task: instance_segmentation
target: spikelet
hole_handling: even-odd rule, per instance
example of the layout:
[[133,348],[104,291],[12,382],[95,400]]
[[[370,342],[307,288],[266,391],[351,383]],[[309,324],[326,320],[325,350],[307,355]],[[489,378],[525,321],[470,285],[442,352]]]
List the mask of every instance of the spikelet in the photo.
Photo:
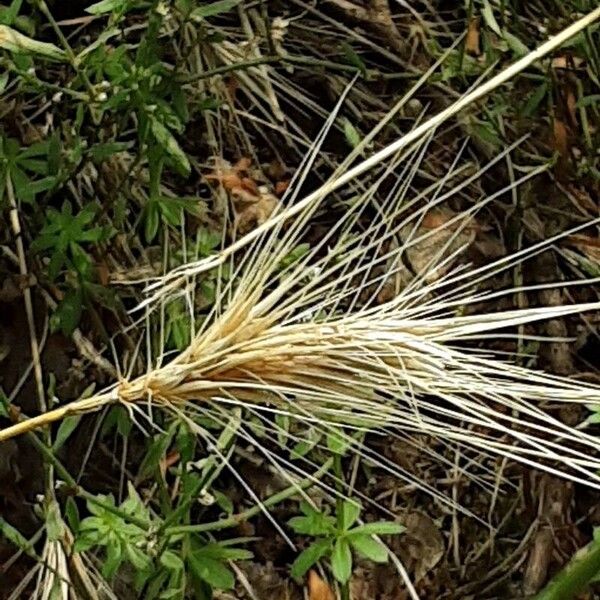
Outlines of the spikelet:
[[[232,407],[242,407],[263,423],[266,439],[278,440],[272,414],[285,415],[325,432],[339,431],[349,445],[357,443],[351,433],[357,429],[408,440],[416,434],[428,434],[450,444],[492,456],[505,456],[593,486],[600,486],[600,441],[579,428],[568,427],[542,410],[547,402],[600,404],[600,387],[536,372],[500,360],[490,352],[464,347],[464,341],[483,340],[491,333],[536,321],[600,309],[598,303],[462,315],[463,309],[516,291],[485,292],[484,284],[488,279],[551,246],[560,236],[478,268],[455,263],[462,249],[460,239],[475,213],[492,199],[538,174],[543,168],[531,169],[523,177],[427,232],[418,226],[437,207],[469,185],[514,149],[510,147],[473,175],[454,164],[445,176],[417,194],[411,186],[438,126],[600,17],[600,7],[459,101],[366,160],[352,166],[376,133],[370,134],[326,184],[303,199],[296,196],[336,115],[334,111],[311,149],[281,208],[270,219],[217,255],[176,269],[148,286],[148,298],[139,308],[153,307],[179,295],[192,300],[196,279],[209,270],[229,268],[232,277],[219,284],[216,303],[184,352],[133,381],[122,381],[102,394],[58,408],[0,431],[0,441],[74,414],[88,412],[119,402],[133,411],[146,400],[194,423],[194,415],[208,415],[226,424]],[[301,257],[288,265],[284,259],[297,247],[324,198],[360,176],[362,195],[347,206],[328,232]],[[410,282],[400,284],[405,256],[444,230],[454,232]],[[381,468],[412,481],[411,475],[363,446],[359,451]],[[259,449],[270,463],[294,470],[296,466],[259,444]],[[394,281],[394,296],[381,304],[381,291]],[[252,434],[242,425],[237,434],[252,442]],[[396,183],[383,193],[380,185],[391,177]],[[209,439],[211,435],[195,425],[195,431]],[[413,482],[435,495],[425,483]],[[409,96],[390,112],[390,119]]]

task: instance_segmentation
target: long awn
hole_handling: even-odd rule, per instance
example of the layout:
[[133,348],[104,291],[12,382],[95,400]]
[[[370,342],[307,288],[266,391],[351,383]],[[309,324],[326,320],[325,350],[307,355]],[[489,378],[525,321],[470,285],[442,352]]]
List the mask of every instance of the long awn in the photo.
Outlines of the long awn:
[[[335,431],[369,460],[412,482],[411,476],[357,443],[351,432],[359,430],[406,439],[423,434],[485,455],[507,457],[589,485],[600,486],[600,441],[580,428],[569,427],[542,409],[550,401],[600,405],[600,387],[540,373],[500,360],[495,354],[471,347],[474,340],[484,341],[490,334],[536,321],[600,309],[600,302],[463,315],[464,306],[479,304],[520,290],[487,291],[482,287],[491,277],[549,248],[560,236],[478,268],[455,264],[462,247],[460,234],[467,229],[474,214],[492,199],[537,175],[544,168],[536,168],[439,226],[425,231],[419,225],[429,212],[463,190],[486,170],[512,152],[513,146],[474,174],[455,163],[444,177],[417,193],[413,184],[436,129],[457,113],[553,50],[600,17],[600,7],[441,112],[365,160],[356,162],[380,127],[362,143],[322,187],[301,199],[296,196],[338,114],[334,110],[309,152],[283,205],[269,220],[216,255],[175,269],[147,286],[148,298],[139,308],[148,310],[177,296],[190,297],[201,274],[229,266],[232,276],[220,287],[214,307],[195,332],[187,350],[139,377],[120,381],[96,396],[68,404],[0,430],[0,441],[43,427],[71,415],[96,411],[116,402],[132,409],[145,400],[194,422],[193,416],[204,411],[223,419],[232,406],[245,408],[261,416],[266,436],[276,440],[279,432],[269,415],[282,414],[325,431]],[[348,202],[334,225],[305,254],[290,264],[284,261],[299,244],[326,196],[360,178],[361,195]],[[418,250],[442,231],[453,231],[435,254],[406,285],[400,283],[407,253]],[[380,302],[380,291],[394,281],[394,296]],[[264,448],[265,457],[280,465],[283,461]],[[210,440],[197,424],[193,428]]]

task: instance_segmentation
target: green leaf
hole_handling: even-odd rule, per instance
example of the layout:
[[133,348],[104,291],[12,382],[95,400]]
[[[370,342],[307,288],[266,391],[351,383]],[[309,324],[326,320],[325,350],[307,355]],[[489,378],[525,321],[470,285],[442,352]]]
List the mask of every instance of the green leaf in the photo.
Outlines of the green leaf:
[[199,556],[194,552],[188,556],[188,563],[193,573],[200,579],[208,583],[215,588],[220,589],[230,589],[234,587],[235,579],[233,574],[230,569],[221,562],[213,559]]
[[217,490],[213,490],[212,493],[215,498],[217,505],[228,515],[232,515],[234,511],[234,506],[232,501],[227,495],[222,492]]
[[60,61],[66,60],[66,53],[62,50],[53,44],[45,42],[41,42],[26,36],[6,25],[0,25],[0,47],[11,52],[16,53],[33,54]]
[[122,10],[127,5],[127,0],[102,0],[94,4],[85,9],[85,12],[90,13],[88,14],[98,15]]
[[485,143],[489,144],[495,149],[502,146],[502,141],[498,136],[492,125],[486,121],[481,122],[475,122],[468,126],[471,135],[475,136]]
[[47,175],[48,172],[47,155],[45,152],[44,159],[30,158],[24,158],[22,153],[19,157],[18,163],[20,167],[32,173],[39,175]]
[[160,211],[157,200],[149,200],[146,206],[145,213],[145,224],[144,231],[146,242],[151,243],[156,236],[160,222]]
[[18,548],[26,552],[29,556],[34,555],[34,553],[28,540],[15,528],[8,523],[0,516],[0,534],[15,545]]
[[576,108],[583,108],[583,107],[600,105],[600,94],[594,94],[582,97],[576,102]]
[[[150,514],[148,509],[144,504],[135,487],[131,481],[127,481],[128,498],[121,504],[120,508],[129,514],[134,515],[139,519],[142,519],[146,521],[149,526],[150,522]],[[132,527],[137,528],[137,525],[128,524],[128,527]]]
[[290,573],[295,578],[302,578],[310,568],[330,551],[331,547],[331,540],[324,538],[314,542],[299,554],[292,565]]
[[78,536],[74,544],[73,548],[73,552],[78,553],[84,552],[94,547],[99,545],[101,538],[100,534],[96,530],[92,530],[82,534]]
[[290,453],[291,458],[294,459],[300,458],[304,456],[318,444],[322,436],[317,430],[311,427],[306,432],[303,440],[294,445]]
[[[51,280],[55,280],[57,278],[67,259],[66,252],[62,249],[57,249],[53,254],[51,258],[49,263],[47,272],[48,276]],[[57,319],[60,324],[60,319],[58,314],[61,309],[61,304],[55,312],[55,316]],[[66,334],[69,335],[72,331]],[[77,322],[79,319],[77,317]]]
[[331,557],[331,566],[334,577],[341,583],[345,583],[349,580],[352,570],[352,556],[349,543],[345,538],[338,538],[334,545]]
[[151,128],[156,140],[162,147],[170,157],[178,169],[183,173],[187,175],[191,172],[191,166],[187,157],[170,131],[161,123],[155,118],[151,118]]
[[76,428],[80,421],[82,415],[73,415],[65,417],[61,423],[57,432],[56,439],[52,447],[53,451],[56,452],[60,449]]
[[310,249],[310,245],[306,243],[302,243],[297,246],[290,251],[280,262],[280,268],[285,268],[291,265],[297,261],[308,253]]
[[94,162],[100,162],[110,158],[116,154],[125,151],[131,147],[131,144],[123,142],[113,142],[109,143],[96,144],[90,148],[89,154]]
[[188,108],[186,95],[181,87],[177,87],[172,90],[172,97],[173,107],[179,119],[182,123],[187,123],[190,117]]
[[375,522],[357,526],[348,532],[349,534],[388,535],[394,535],[403,533],[406,529],[404,526],[398,523],[390,522]]
[[138,571],[143,571],[148,569],[151,565],[151,559],[143,552],[138,548],[130,544],[125,544],[125,550],[126,554],[129,561]]
[[107,555],[106,560],[102,566],[101,572],[106,579],[111,579],[117,571],[123,560],[123,556],[121,544],[117,542],[113,543],[108,543],[106,547]]
[[221,235],[206,228],[199,228],[196,237],[196,243],[197,249],[201,257],[209,256],[213,250],[219,246],[221,242]]
[[277,428],[277,434],[278,444],[283,447],[285,447],[287,442],[290,423],[289,415],[281,414],[275,414],[275,421]]
[[9,409],[10,403],[8,398],[0,387],[0,416],[6,418],[10,418],[9,413]]
[[534,92],[529,98],[525,104],[521,112],[522,116],[527,117],[531,117],[537,109],[540,104],[546,95],[548,90],[548,86],[547,82],[545,82],[538,86]]
[[363,556],[368,559],[378,563],[385,563],[388,559],[388,550],[382,543],[372,538],[371,536],[362,534],[349,535],[347,539],[348,539],[353,548]]
[[46,532],[49,540],[56,541],[61,540],[64,534],[64,523],[61,516],[60,509],[57,502],[54,501],[50,503],[46,516]]
[[230,548],[218,543],[210,543],[195,552],[196,557],[203,557],[218,560],[247,560],[253,558],[253,553],[248,550],[240,548]]
[[352,123],[346,118],[344,121],[344,132],[346,139],[351,146],[355,149],[361,142],[361,137],[359,133]]
[[352,441],[344,431],[333,428],[328,431],[326,438],[328,449],[335,454],[341,455],[345,454]]
[[296,533],[313,536],[334,533],[336,521],[334,517],[325,514],[312,508],[307,502],[301,502],[301,509],[304,515],[291,518],[287,523]]
[[221,106],[221,102],[216,98],[212,96],[208,96],[197,102],[196,106],[197,110],[202,111],[215,110]]
[[498,35],[502,36],[501,30],[496,19],[494,15],[493,10],[488,0],[483,0],[483,7],[481,12],[484,20],[488,27]]
[[183,571],[185,566],[183,560],[175,553],[171,551],[167,550],[160,556],[160,564],[166,568],[173,571]]
[[42,142],[38,142],[26,147],[20,148],[19,160],[37,157],[46,159],[49,149],[49,141],[44,141]]
[[121,436],[127,437],[132,427],[131,419],[125,408],[122,406],[114,406],[108,413],[102,425],[101,434],[103,437],[115,427]]
[[4,9],[0,13],[0,21],[4,24],[9,25],[13,24],[17,17],[21,9],[22,4],[24,0],[13,0],[9,7],[0,7],[0,8]]
[[61,141],[59,132],[55,131],[51,136],[48,143],[47,160],[47,170],[50,175],[56,177],[59,173],[61,162]]
[[160,461],[166,453],[172,442],[176,429],[174,423],[165,434],[162,433],[155,436],[148,449],[140,466],[139,473],[144,476],[150,474],[158,467]]
[[91,516],[85,518],[80,524],[80,530],[85,532],[90,531],[105,532],[106,528],[106,525],[102,518],[98,516]]
[[77,534],[79,531],[80,520],[78,508],[76,502],[70,495],[67,499],[65,506],[65,517],[70,528],[74,534]]
[[[168,589],[159,595],[160,600],[185,600],[186,597],[185,592],[182,588],[171,588],[173,589]],[[163,585],[166,579],[166,578],[161,579]],[[152,598],[152,596],[147,596],[147,598]]]
[[34,201],[34,196],[30,191],[31,181],[24,171],[14,164],[10,171],[11,176],[14,186],[16,196],[24,202],[31,203]]
[[188,346],[191,340],[191,332],[190,317],[185,306],[178,302],[174,302],[167,307],[169,337],[173,342],[176,348],[181,351]]
[[78,242],[86,242],[95,243],[109,238],[112,234],[112,229],[109,227],[93,227],[93,228],[81,231],[78,236]]
[[529,48],[518,38],[507,30],[504,30],[502,33],[503,37],[508,44],[511,49],[517,57],[522,57],[529,53]]
[[53,316],[53,330],[60,329],[65,335],[70,336],[78,325],[80,320],[83,308],[83,300],[80,289],[78,288],[69,290],[59,304]]
[[178,199],[164,198],[159,198],[158,201],[162,217],[165,222],[172,226],[178,226],[181,224],[182,210],[184,208],[181,203],[176,200]]
[[365,64],[361,58],[356,52],[352,46],[347,42],[343,41],[341,44],[344,55],[348,63],[356,67],[363,75],[367,75],[367,69]]
[[354,524],[357,520],[360,514],[361,510],[361,506],[351,501],[345,500],[342,505],[341,512],[341,517],[342,527],[344,531],[349,530]]
[[240,4],[241,0],[221,0],[203,5],[195,9],[190,15],[192,19],[201,19],[217,15],[229,11]]

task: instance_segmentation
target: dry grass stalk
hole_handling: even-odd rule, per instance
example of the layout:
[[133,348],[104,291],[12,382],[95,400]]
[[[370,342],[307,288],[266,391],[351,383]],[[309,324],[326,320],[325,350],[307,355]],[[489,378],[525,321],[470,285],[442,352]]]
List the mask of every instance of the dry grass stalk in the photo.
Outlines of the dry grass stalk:
[[[285,414],[326,431],[340,426],[351,444],[350,431],[358,428],[400,437],[423,431],[452,444],[489,454],[509,457],[596,486],[600,485],[600,441],[581,430],[566,426],[542,410],[538,404],[552,401],[600,404],[600,388],[524,369],[498,360],[492,354],[457,347],[457,343],[485,338],[493,331],[599,308],[598,303],[459,316],[462,307],[516,292],[480,292],[481,285],[492,276],[549,247],[555,239],[476,269],[452,265],[458,253],[452,245],[476,211],[498,194],[475,203],[471,209],[424,233],[418,226],[431,210],[463,189],[490,166],[503,159],[510,148],[477,173],[464,178],[462,169],[454,165],[443,179],[415,195],[410,188],[436,127],[600,17],[600,7],[441,113],[352,169],[349,165],[364,148],[359,147],[327,185],[298,202],[291,191],[282,210],[265,223],[213,258],[179,268],[148,288],[152,294],[144,306],[184,293],[192,307],[195,277],[229,263],[234,276],[220,287],[216,304],[187,349],[169,363],[131,381],[123,381],[97,396],[70,404],[0,430],[0,441],[44,426],[72,414],[90,412],[118,402],[134,411],[137,403],[146,400],[176,412],[221,414],[230,406],[243,406],[264,419],[266,431],[275,431],[268,418],[271,413]],[[368,170],[375,171],[364,183],[365,194],[346,209],[334,226],[304,257],[282,269],[282,261],[298,244],[322,198]],[[451,225],[456,232],[409,284],[384,305],[376,302],[379,292],[402,267],[404,253]],[[299,189],[335,116],[335,111],[309,154],[293,189]],[[396,184],[379,199],[380,183],[395,177]],[[536,175],[541,169],[533,169],[498,195]],[[376,212],[371,224],[359,230],[369,209]],[[384,459],[368,454],[368,458],[384,466]],[[443,277],[430,277],[444,267]]]

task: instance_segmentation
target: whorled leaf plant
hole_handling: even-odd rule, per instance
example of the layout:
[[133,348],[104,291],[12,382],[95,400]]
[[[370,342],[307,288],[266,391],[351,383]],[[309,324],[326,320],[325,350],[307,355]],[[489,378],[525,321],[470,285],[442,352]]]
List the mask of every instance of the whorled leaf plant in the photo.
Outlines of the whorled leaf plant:
[[[19,422],[0,431],[0,441],[49,425],[69,415],[94,411],[118,402],[132,411],[141,410],[144,402],[170,410],[187,420],[198,434],[211,439],[192,417],[201,413],[226,422],[228,407],[243,406],[259,419],[276,442],[278,432],[271,415],[283,415],[339,435],[377,465],[409,480],[412,476],[355,441],[352,432],[356,429],[408,439],[419,432],[491,456],[509,457],[593,486],[600,486],[600,440],[581,429],[565,425],[542,409],[545,402],[600,403],[600,387],[525,369],[465,343],[485,339],[491,333],[543,319],[600,309],[600,302],[463,315],[462,309],[523,290],[485,291],[484,284],[495,275],[550,247],[557,237],[477,268],[454,264],[461,249],[457,242],[473,215],[491,199],[538,174],[542,169],[529,169],[522,178],[425,234],[419,225],[430,211],[461,191],[511,151],[511,147],[473,175],[455,164],[443,178],[415,194],[413,185],[419,165],[426,160],[428,145],[439,125],[552,50],[600,17],[600,7],[449,107],[362,162],[355,163],[382,126],[361,143],[323,187],[303,198],[296,197],[336,115],[335,110],[308,154],[281,208],[266,222],[215,256],[179,268],[149,285],[145,309],[182,294],[192,308],[196,277],[209,270],[229,268],[231,276],[218,284],[216,304],[191,337],[191,344],[172,360],[134,379],[117,382],[107,391]],[[291,263],[284,261],[300,243],[314,214],[328,195],[360,177],[362,195],[346,205],[338,220],[309,251]],[[399,284],[405,254],[435,236],[443,227],[454,232],[410,282]],[[298,467],[257,443],[268,462],[294,470]],[[393,298],[378,303],[381,289],[396,280]],[[252,441],[252,432],[241,426],[238,434]],[[387,116],[391,119],[410,96],[406,96]],[[424,482],[413,482],[435,494]]]

